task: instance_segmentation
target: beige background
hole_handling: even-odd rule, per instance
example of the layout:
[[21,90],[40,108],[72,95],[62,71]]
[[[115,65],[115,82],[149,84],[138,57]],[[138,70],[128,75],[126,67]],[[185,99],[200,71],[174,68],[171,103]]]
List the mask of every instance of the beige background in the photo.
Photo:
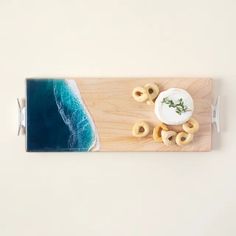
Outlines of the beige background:
[[[236,151],[235,147],[236,53],[236,2],[232,0],[162,0],[92,0],[59,0],[55,1],[45,0],[36,1],[24,0],[0,0],[0,60],[1,86],[0,96],[2,133],[0,139],[1,150],[0,163],[0,236],[22,236],[101,235],[154,236],[159,235],[196,236],[203,235],[209,236],[236,235]],[[30,76],[65,76],[211,76],[218,80],[219,92],[222,96],[223,129],[221,135],[214,140],[215,150],[210,153],[120,153],[27,154],[24,150],[24,137],[16,137],[17,121],[16,96],[24,96],[24,78]]]

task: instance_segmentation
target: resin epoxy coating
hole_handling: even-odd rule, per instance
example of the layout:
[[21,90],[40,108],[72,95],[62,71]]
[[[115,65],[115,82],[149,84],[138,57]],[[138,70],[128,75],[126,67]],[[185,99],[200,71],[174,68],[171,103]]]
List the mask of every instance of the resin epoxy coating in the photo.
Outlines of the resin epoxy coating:
[[98,137],[94,123],[80,95],[79,89],[73,80],[61,79],[28,79],[27,82],[27,123],[26,127],[27,141],[27,151],[89,151],[98,147]]

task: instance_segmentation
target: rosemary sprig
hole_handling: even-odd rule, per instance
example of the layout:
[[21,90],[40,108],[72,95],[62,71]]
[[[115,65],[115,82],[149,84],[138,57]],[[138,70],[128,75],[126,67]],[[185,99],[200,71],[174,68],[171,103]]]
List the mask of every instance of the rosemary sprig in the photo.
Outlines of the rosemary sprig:
[[172,100],[167,97],[165,97],[164,99],[163,97],[162,103],[164,103],[168,105],[170,109],[171,108],[175,108],[176,113],[180,115],[185,112],[190,111],[191,111],[184,103],[183,98],[178,99],[177,103],[176,103]]

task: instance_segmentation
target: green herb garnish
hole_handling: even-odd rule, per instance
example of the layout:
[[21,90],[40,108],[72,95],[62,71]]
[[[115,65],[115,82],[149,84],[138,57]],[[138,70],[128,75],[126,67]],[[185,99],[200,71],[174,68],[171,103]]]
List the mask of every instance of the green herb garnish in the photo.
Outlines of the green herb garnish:
[[177,103],[176,103],[172,100],[167,97],[165,97],[164,99],[163,97],[162,103],[164,103],[168,105],[170,109],[171,108],[175,108],[176,113],[180,115],[185,112],[190,111],[191,111],[184,103],[183,99],[182,98],[178,99]]

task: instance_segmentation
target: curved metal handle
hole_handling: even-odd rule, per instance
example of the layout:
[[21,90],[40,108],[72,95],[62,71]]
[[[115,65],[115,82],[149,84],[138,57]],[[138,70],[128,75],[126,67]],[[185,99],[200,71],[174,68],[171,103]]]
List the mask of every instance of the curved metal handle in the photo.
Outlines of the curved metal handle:
[[26,115],[25,99],[21,99],[17,98],[18,110],[18,129],[17,136],[18,134],[18,137],[23,129],[23,133],[25,131],[26,123],[25,115]]
[[212,123],[215,124],[216,129],[219,134],[221,129],[220,124],[220,96],[217,96],[216,101],[214,105],[212,105]]

